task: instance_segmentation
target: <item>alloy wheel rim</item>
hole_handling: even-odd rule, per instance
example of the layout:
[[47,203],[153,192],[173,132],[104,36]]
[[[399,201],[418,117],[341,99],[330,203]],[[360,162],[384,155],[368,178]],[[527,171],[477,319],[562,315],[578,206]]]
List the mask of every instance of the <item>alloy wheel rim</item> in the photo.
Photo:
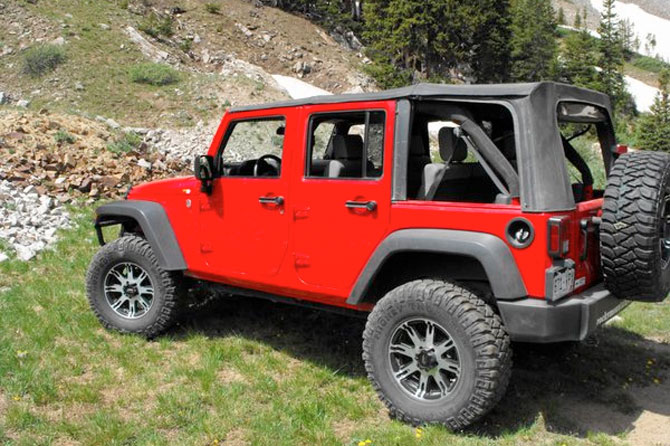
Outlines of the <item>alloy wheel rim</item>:
[[137,264],[129,262],[124,262],[113,266],[108,272],[105,277],[104,284],[104,292],[107,303],[116,314],[126,319],[137,319],[147,314],[153,305],[154,299],[154,287],[148,272]]
[[436,401],[450,396],[457,384],[461,374],[461,363],[458,349],[451,335],[443,326],[427,318],[414,318],[403,322],[394,330],[388,348],[388,355],[391,367],[392,376],[401,389],[411,397],[424,401]]

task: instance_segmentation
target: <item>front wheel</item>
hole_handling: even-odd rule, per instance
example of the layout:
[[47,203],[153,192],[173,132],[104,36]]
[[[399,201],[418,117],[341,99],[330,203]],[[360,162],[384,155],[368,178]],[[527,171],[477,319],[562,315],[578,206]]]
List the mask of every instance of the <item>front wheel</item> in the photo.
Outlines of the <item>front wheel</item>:
[[150,338],[154,337],[168,329],[177,319],[177,303],[180,280],[176,275],[161,268],[150,244],[143,238],[131,235],[121,237],[102,247],[94,257],[89,266],[86,278],[86,289],[90,306],[100,321],[106,328],[126,333],[138,333]]
[[499,318],[488,305],[471,292],[452,283],[434,280],[416,280],[394,289],[378,302],[370,315],[364,332],[363,357],[368,375],[379,396],[389,409],[392,416],[415,425],[430,423],[444,424],[452,430],[463,429],[484,415],[500,400],[506,389],[511,373],[511,356],[510,341]]

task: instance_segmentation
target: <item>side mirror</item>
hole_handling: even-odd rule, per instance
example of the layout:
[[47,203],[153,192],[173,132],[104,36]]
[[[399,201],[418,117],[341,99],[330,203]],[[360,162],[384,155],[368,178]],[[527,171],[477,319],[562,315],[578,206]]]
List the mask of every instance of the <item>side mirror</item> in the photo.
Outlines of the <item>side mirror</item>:
[[211,195],[213,184],[213,157],[208,155],[197,155],[194,159],[194,174],[197,179],[201,181],[201,191]]

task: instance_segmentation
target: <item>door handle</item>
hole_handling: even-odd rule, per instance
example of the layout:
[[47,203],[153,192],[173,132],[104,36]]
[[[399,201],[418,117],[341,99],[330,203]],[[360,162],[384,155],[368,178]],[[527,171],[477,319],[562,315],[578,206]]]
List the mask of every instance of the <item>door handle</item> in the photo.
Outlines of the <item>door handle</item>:
[[273,204],[279,206],[283,205],[284,203],[284,198],[281,196],[274,197],[262,196],[264,197],[259,197],[259,202],[262,204]]
[[345,202],[345,207],[353,209],[364,209],[370,212],[377,210],[377,205],[376,201],[372,200],[368,201],[356,201],[350,200]]

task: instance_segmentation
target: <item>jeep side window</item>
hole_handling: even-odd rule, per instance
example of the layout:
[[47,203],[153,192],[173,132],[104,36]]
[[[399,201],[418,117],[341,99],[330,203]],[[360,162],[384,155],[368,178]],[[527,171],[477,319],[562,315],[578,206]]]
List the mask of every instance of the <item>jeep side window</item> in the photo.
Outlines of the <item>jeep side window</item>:
[[285,119],[281,117],[250,120],[244,120],[231,123],[228,131],[219,152],[220,160],[220,171],[222,176],[267,177],[279,177],[281,172],[281,163],[284,140],[285,126]]
[[383,170],[383,154],[385,119],[385,113],[381,111],[357,111],[352,112],[316,114],[310,119],[306,169],[306,177],[339,178],[357,179],[366,178],[380,178]]

